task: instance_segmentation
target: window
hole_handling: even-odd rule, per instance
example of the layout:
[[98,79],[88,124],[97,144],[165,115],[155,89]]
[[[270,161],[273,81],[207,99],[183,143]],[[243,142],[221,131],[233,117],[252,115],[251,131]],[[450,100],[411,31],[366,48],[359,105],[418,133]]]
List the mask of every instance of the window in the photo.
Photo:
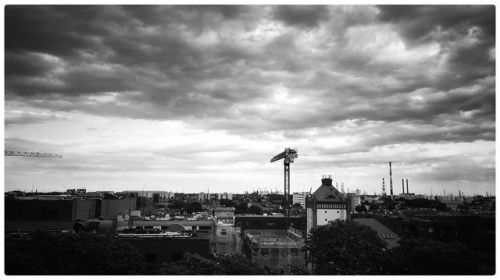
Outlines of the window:
[[221,235],[227,235],[227,229],[221,229]]
[[327,221],[326,217],[325,220],[326,221]]
[[339,211],[336,212],[339,213]]
[[327,211],[324,212],[327,213]]

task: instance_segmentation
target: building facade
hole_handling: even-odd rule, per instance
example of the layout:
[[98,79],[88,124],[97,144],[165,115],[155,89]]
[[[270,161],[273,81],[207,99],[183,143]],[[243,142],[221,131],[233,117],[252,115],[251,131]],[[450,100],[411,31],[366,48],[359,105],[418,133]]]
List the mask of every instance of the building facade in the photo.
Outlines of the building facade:
[[292,200],[293,204],[297,204],[298,202],[305,210],[305,201],[308,193],[306,192],[295,192],[297,193],[293,193],[293,197]]
[[327,224],[331,221],[340,220],[347,220],[349,215],[348,210],[348,199],[332,185],[332,179],[329,177],[325,177],[321,179],[322,185],[311,195],[307,197],[306,201],[307,221],[307,233],[314,227]]
[[300,235],[288,230],[254,230],[247,230],[244,235],[243,250],[246,256],[253,262],[265,266],[273,267],[288,273],[291,265],[303,264],[305,259],[305,253],[301,250],[304,246],[303,239]]

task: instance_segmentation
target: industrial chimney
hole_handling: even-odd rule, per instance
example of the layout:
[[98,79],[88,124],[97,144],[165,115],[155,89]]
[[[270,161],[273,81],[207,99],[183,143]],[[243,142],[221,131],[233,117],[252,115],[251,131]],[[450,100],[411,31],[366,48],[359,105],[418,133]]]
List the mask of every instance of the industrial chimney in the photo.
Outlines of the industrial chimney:
[[408,184],[408,179],[406,179],[406,185],[407,193],[409,193]]
[[389,162],[390,174],[390,194],[392,198],[393,195],[393,191],[392,176],[392,166],[391,162]]
[[405,194],[405,188],[404,179],[402,179],[402,194]]
[[385,182],[383,177],[382,180],[382,193],[385,197],[386,193],[385,188]]

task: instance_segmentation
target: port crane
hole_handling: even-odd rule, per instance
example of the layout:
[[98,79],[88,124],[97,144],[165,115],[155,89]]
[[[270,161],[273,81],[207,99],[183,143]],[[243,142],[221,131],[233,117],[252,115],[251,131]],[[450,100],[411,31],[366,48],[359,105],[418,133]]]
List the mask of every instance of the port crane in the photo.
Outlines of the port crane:
[[290,215],[289,203],[290,185],[290,164],[294,162],[295,158],[297,158],[298,154],[296,149],[289,148],[285,148],[285,150],[271,159],[270,162],[274,162],[283,159],[284,169],[284,199],[287,219]]
[[23,152],[17,151],[5,150],[4,152],[4,156],[14,156],[33,157],[45,157],[62,158],[62,156],[58,154],[50,153],[30,152]]

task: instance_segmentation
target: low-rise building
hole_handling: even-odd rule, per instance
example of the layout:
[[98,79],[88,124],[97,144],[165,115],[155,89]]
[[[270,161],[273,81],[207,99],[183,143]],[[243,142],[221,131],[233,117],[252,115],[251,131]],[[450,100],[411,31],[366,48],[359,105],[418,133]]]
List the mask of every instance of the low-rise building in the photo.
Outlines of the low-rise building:
[[232,224],[227,224],[217,223],[215,230],[215,250],[216,254],[221,255],[231,255],[241,253],[241,235],[240,228],[236,227]]
[[218,207],[214,209],[214,216],[217,222],[217,223],[234,225],[235,209],[234,207]]
[[312,195],[307,197],[306,201],[307,219],[307,233],[313,228],[320,225],[326,225],[328,222],[336,220],[344,220],[348,219],[348,199],[333,186],[331,176],[325,176],[321,179],[322,184]]
[[304,246],[303,239],[300,235],[288,230],[248,230],[245,232],[244,245],[244,251],[247,257],[257,264],[264,265],[282,270],[284,273],[289,272],[290,265],[304,264],[305,256],[304,252],[300,249]]

